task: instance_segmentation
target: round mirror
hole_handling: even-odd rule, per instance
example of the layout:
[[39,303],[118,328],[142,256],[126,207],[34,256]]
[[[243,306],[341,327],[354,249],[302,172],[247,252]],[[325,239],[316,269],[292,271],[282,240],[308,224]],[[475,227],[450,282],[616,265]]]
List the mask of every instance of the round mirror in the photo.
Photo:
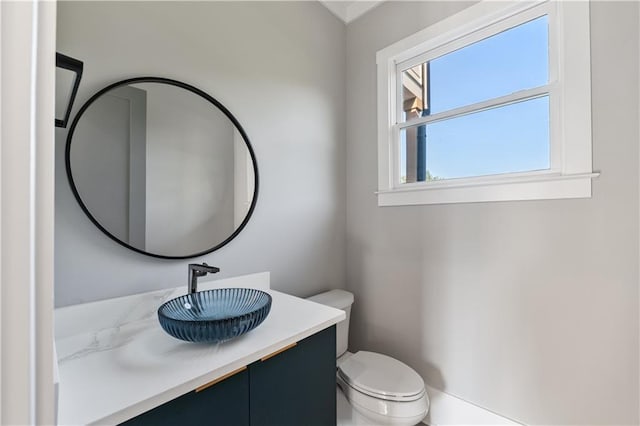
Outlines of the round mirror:
[[94,224],[116,242],[135,251],[155,257],[181,259],[202,255],[222,247],[234,238],[248,222],[256,204],[258,187],[258,175],[256,159],[247,135],[236,119],[223,105],[203,91],[182,82],[158,77],[140,77],[117,82],[97,92],[82,106],[70,127],[65,152],[66,169],[71,188],[80,206]]

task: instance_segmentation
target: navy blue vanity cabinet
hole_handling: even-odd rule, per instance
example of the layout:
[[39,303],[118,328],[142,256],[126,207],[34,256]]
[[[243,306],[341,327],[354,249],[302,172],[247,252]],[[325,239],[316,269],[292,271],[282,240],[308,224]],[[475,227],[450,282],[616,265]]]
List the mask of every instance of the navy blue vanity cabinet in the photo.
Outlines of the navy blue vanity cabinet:
[[224,379],[213,382],[129,420],[122,424],[128,426],[180,426],[184,425],[257,426],[336,426],[336,331],[334,325],[309,337],[266,356]]
[[249,378],[248,369],[244,369],[210,386],[205,385],[197,390],[190,392],[138,416],[121,424],[131,426],[156,426],[165,425],[169,426],[190,425],[233,426],[249,426]]
[[285,349],[254,363],[249,366],[250,416],[252,426],[310,426],[317,425],[321,426],[336,425],[336,344],[335,325],[299,342],[294,346]]

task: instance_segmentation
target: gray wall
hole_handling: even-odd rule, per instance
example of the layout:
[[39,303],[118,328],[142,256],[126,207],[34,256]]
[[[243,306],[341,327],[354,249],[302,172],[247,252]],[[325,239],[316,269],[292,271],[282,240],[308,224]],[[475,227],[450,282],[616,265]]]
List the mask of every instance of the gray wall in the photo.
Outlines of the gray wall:
[[[181,80],[201,88],[219,100],[238,118],[252,142],[258,159],[261,184],[257,207],[251,220],[241,234],[221,250],[191,261],[204,261],[222,268],[221,277],[270,270],[274,288],[301,296],[344,285],[345,265],[345,26],[317,2],[58,2],[57,50],[84,61],[84,74],[73,115],[89,96],[109,83],[134,76],[153,75]],[[66,180],[63,155],[66,132],[58,128],[56,168],[55,289],[56,305],[60,306],[186,284],[188,261],[170,261],[151,258],[129,251],[107,238],[89,222],[73,198]]]
[[234,125],[221,111],[199,96],[177,87],[157,84],[144,84],[139,87],[148,89],[147,108],[146,249],[151,252],[176,255],[201,252],[224,241],[235,230],[233,221],[234,193]]
[[498,413],[529,424],[638,424],[638,313],[638,157],[638,3],[594,3],[591,8],[594,169],[603,173],[594,181],[592,199],[396,207],[378,208],[374,192],[377,185],[375,52],[467,6],[459,2],[387,2],[347,26],[347,284],[356,295],[353,313],[351,350],[365,349],[383,351],[412,365],[433,386]]
[[106,94],[99,102],[95,102],[85,112],[75,131],[75,140],[70,158],[76,187],[85,204],[94,214],[95,218],[121,240],[129,242],[130,178],[130,151],[131,147],[129,121],[131,113],[130,100],[122,97]]

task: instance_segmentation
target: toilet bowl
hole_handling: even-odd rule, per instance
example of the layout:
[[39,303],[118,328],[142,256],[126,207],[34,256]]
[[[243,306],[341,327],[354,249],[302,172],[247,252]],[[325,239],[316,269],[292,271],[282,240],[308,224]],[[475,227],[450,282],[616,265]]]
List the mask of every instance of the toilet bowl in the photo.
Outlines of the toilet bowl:
[[351,293],[341,290],[333,290],[308,298],[310,300],[340,309],[345,310],[346,319],[337,325],[336,333],[337,371],[336,375],[338,419],[337,424],[341,426],[358,425],[379,425],[412,426],[422,421],[428,412],[429,402],[423,379],[413,369],[396,359],[379,353],[364,351],[353,353],[347,352],[348,332],[351,305],[354,299]]
[[413,370],[405,364],[393,358],[373,352],[359,351],[340,364],[337,371],[337,383],[350,405],[364,417],[365,422],[383,425],[412,426],[424,419],[427,413],[429,404],[422,378]]

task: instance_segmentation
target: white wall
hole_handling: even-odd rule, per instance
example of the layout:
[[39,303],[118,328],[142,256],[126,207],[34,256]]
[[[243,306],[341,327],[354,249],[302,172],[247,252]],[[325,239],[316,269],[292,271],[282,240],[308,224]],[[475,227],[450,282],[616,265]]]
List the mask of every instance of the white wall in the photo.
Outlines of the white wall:
[[430,385],[502,415],[529,424],[638,424],[638,376],[639,342],[638,305],[638,136],[638,3],[595,2],[591,5],[593,126],[594,169],[602,174],[593,184],[592,199],[394,207],[378,208],[374,192],[377,185],[375,52],[469,5],[462,2],[387,2],[347,26],[347,284],[357,297],[352,312],[352,351],[364,348],[390,353],[418,370]]
[[[256,152],[260,176],[260,190],[254,215],[244,230],[227,246],[209,255],[189,261],[205,261],[222,269],[220,277],[260,271],[272,271],[272,285],[277,289],[303,296],[344,284],[345,266],[345,26],[317,2],[58,2],[57,50],[84,61],[84,74],[73,115],[89,96],[109,83],[132,76],[153,75],[181,80],[200,88],[217,98],[235,115],[246,131]],[[187,261],[170,261],[151,258],[129,251],[113,242],[94,227],[79,208],[69,189],[65,174],[63,153],[66,131],[58,130],[56,145],[56,305],[60,306],[185,284],[187,280]]]

